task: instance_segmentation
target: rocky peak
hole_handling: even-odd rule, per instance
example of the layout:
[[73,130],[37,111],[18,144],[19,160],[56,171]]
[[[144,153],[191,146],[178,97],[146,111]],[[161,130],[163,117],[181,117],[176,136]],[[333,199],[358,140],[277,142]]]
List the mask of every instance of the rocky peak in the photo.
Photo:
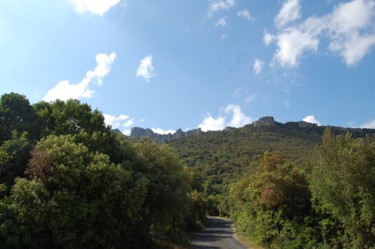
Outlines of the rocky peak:
[[254,127],[267,127],[276,126],[277,124],[277,123],[272,116],[265,116],[267,117],[263,117],[253,123]]
[[146,137],[158,143],[162,143],[170,141],[174,139],[177,139],[193,135],[198,135],[202,133],[201,129],[197,129],[191,130],[185,132],[180,129],[178,129],[174,134],[168,133],[170,134],[159,134],[152,131],[151,129],[147,128],[146,129],[138,127],[131,128],[131,132],[130,136],[139,139],[143,137]]

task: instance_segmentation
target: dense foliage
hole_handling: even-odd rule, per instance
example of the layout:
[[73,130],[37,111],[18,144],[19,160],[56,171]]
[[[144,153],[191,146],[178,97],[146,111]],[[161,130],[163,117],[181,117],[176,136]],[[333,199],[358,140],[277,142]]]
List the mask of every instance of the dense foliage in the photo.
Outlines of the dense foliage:
[[235,220],[239,232],[267,248],[375,248],[375,142],[374,131],[369,130],[314,127],[299,127],[292,124],[261,127],[250,125],[238,129],[228,128],[221,132],[208,132],[171,141],[169,145],[159,145],[147,139],[137,141],[116,135],[104,123],[103,114],[76,100],[41,102],[31,105],[25,96],[12,93],[3,95],[0,99],[0,248],[11,249],[42,248],[160,248],[172,243],[187,241],[186,233],[198,228],[204,223],[207,213],[229,216]]
[[201,191],[205,193],[209,202],[209,210],[212,215],[229,215],[229,207],[227,201],[227,195],[229,191],[229,185],[245,176],[251,175],[255,173],[259,159],[261,161],[264,151],[282,151],[287,158],[300,167],[309,171],[312,164],[318,156],[316,148],[321,142],[321,133],[324,131],[319,127],[313,129],[295,128],[291,128],[283,125],[279,125],[270,127],[255,127],[251,125],[236,129],[228,128],[223,131],[211,131],[198,135],[174,140],[169,143],[174,147],[183,161],[196,173],[196,177],[201,183],[203,187]]
[[269,248],[375,248],[375,138],[369,137],[355,139],[350,134],[334,136],[328,128],[323,137],[323,143],[319,148],[319,158],[314,166],[312,174],[306,174],[298,167],[286,162],[284,157],[280,152],[265,153],[255,173],[231,185],[229,196],[230,200],[230,215],[237,221],[237,225],[240,231],[257,242]]
[[184,241],[186,237],[186,232],[204,223],[206,202],[202,193],[192,187],[195,174],[182,164],[173,149],[166,145],[158,145],[146,139],[136,142],[117,138],[105,124],[101,113],[76,100],[56,101],[51,103],[41,102],[31,105],[25,96],[12,93],[1,96],[0,103],[1,140],[0,145],[0,248],[16,249],[33,248],[155,248],[165,244]]
[[192,169],[203,184],[201,189],[209,202],[209,212],[230,217],[236,221],[237,231],[267,248],[375,248],[375,143],[374,130],[362,129],[351,129],[335,127],[298,127],[291,123],[260,127],[250,125],[237,129],[228,128],[220,132],[210,132],[171,141],[170,144],[177,149],[179,155]]

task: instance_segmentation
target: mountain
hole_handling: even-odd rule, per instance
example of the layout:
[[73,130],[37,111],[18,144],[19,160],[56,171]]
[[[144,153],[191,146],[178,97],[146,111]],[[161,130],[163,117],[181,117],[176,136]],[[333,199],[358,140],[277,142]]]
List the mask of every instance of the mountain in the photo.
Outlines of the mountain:
[[[137,138],[147,137],[157,142],[164,142],[175,148],[178,154],[184,163],[195,171],[200,182],[203,182],[202,191],[209,195],[221,194],[226,185],[246,175],[253,174],[265,151],[280,151],[286,156],[287,160],[293,163],[309,172],[317,160],[318,152],[317,148],[321,144],[323,132],[328,126],[320,126],[303,121],[282,123],[275,121],[273,117],[264,117],[253,123],[240,128],[227,128],[221,131],[214,131],[202,132],[200,129],[184,132],[180,130],[173,134],[162,135],[154,133],[151,129],[133,128],[130,136]],[[334,127],[329,127],[334,134],[343,134],[350,132],[353,137],[363,137],[367,135],[375,135],[375,129],[365,129]]]
[[158,143],[162,143],[169,142],[169,141],[182,138],[195,135],[199,135],[203,133],[201,129],[197,129],[191,130],[185,132],[180,129],[178,129],[175,133],[171,134],[172,133],[166,134],[159,134],[152,131],[151,129],[147,128],[146,129],[138,127],[135,127],[131,129],[131,133],[130,137],[135,137],[133,138],[139,139],[143,137],[146,137]]

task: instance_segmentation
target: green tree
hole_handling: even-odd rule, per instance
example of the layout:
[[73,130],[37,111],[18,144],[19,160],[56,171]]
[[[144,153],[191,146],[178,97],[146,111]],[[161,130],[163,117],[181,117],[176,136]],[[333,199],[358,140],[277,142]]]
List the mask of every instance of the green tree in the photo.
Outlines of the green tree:
[[140,173],[149,180],[147,195],[144,203],[142,216],[144,222],[141,224],[140,233],[144,235],[145,240],[149,238],[156,241],[160,240],[173,241],[183,238],[185,219],[189,211],[190,200],[189,195],[191,188],[189,180],[189,176],[186,168],[182,164],[174,151],[167,145],[159,145],[146,139],[142,139],[139,143],[134,144],[138,156],[140,161],[133,170]]
[[[375,247],[375,139],[370,137],[365,138],[355,139],[349,134],[334,136],[329,128],[324,132],[323,144],[320,148],[320,160],[313,173],[312,185],[313,195],[319,203],[321,210],[330,215],[334,219],[326,219],[321,222],[324,225],[333,220],[338,220],[337,228],[343,227],[343,234],[333,233],[339,238],[333,238],[328,236],[324,236],[327,244],[338,243],[341,247],[348,248],[371,248]],[[332,229],[332,225],[328,226]]]
[[27,137],[26,131],[21,134],[14,130],[10,139],[5,141],[0,147],[0,184],[5,184],[10,190],[10,186],[14,183],[14,179],[18,176],[22,176],[26,168],[28,160],[30,159],[30,153],[31,145]]
[[131,236],[132,226],[140,220],[139,213],[146,197],[148,182],[146,178],[140,177],[134,182],[132,174],[121,166],[111,163],[107,155],[99,153],[91,152],[82,144],[76,143],[74,136],[66,135],[64,136],[50,136],[38,143],[32,153],[33,157],[30,162],[27,172],[29,179],[21,178],[16,181],[10,197],[12,203],[11,207],[20,230],[22,240],[20,244],[28,248],[122,248],[126,245],[130,248],[137,248],[130,246],[137,243]]
[[41,137],[49,135],[60,135],[75,134],[77,141],[82,143],[92,151],[98,151],[108,155],[111,157],[111,161],[118,163],[122,160],[121,150],[115,135],[111,132],[110,128],[105,125],[103,115],[97,110],[93,111],[89,105],[81,103],[80,101],[71,99],[66,101],[57,100],[53,102],[49,103],[43,101],[36,103],[33,107],[38,117],[38,123],[42,131]]
[[298,246],[292,245],[301,232],[301,226],[303,225],[305,217],[309,214],[311,208],[310,199],[310,194],[306,177],[302,171],[291,164],[286,162],[284,156],[279,152],[266,152],[254,175],[244,178],[233,185],[230,191],[230,195],[232,202],[231,212],[232,216],[236,221],[240,231],[247,235],[259,243],[274,248],[296,248],[303,245],[300,240]]
[[1,95],[0,102],[0,144],[7,140],[11,139],[12,133],[15,130],[22,134],[23,132],[27,132],[32,140],[39,138],[40,131],[36,122],[36,115],[34,111],[27,98],[23,95],[13,93]]

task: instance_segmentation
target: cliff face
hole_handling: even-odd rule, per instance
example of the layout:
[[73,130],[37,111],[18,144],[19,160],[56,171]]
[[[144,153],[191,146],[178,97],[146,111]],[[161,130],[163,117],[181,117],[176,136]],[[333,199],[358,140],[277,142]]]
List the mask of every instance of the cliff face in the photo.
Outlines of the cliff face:
[[178,129],[174,134],[168,133],[170,134],[159,134],[154,132],[150,129],[148,128],[144,129],[144,128],[135,127],[131,129],[131,135],[129,136],[139,139],[143,137],[146,137],[158,143],[164,143],[172,140],[194,135],[198,135],[202,133],[201,129],[197,129],[191,130],[185,132],[180,129]]
[[[259,119],[251,124],[246,126],[250,128],[258,128],[273,129],[273,127],[279,127],[286,128],[285,132],[288,133],[293,130],[302,130],[308,133],[317,134],[322,135],[324,130],[327,126],[319,126],[316,124],[309,123],[304,121],[294,122],[280,123],[274,120],[274,118],[270,116],[266,116]],[[143,137],[146,137],[158,143],[163,143],[168,142],[173,140],[187,137],[192,136],[196,136],[205,133],[201,129],[197,129],[191,130],[185,132],[179,129],[173,134],[159,134],[154,132],[150,129],[146,128],[146,129],[137,127],[131,128],[131,135],[129,136],[139,139]],[[355,137],[362,137],[368,134],[375,134],[375,130],[369,129],[350,128],[334,127],[330,127],[333,133],[340,134],[349,132]],[[237,129],[227,127],[226,130]]]

